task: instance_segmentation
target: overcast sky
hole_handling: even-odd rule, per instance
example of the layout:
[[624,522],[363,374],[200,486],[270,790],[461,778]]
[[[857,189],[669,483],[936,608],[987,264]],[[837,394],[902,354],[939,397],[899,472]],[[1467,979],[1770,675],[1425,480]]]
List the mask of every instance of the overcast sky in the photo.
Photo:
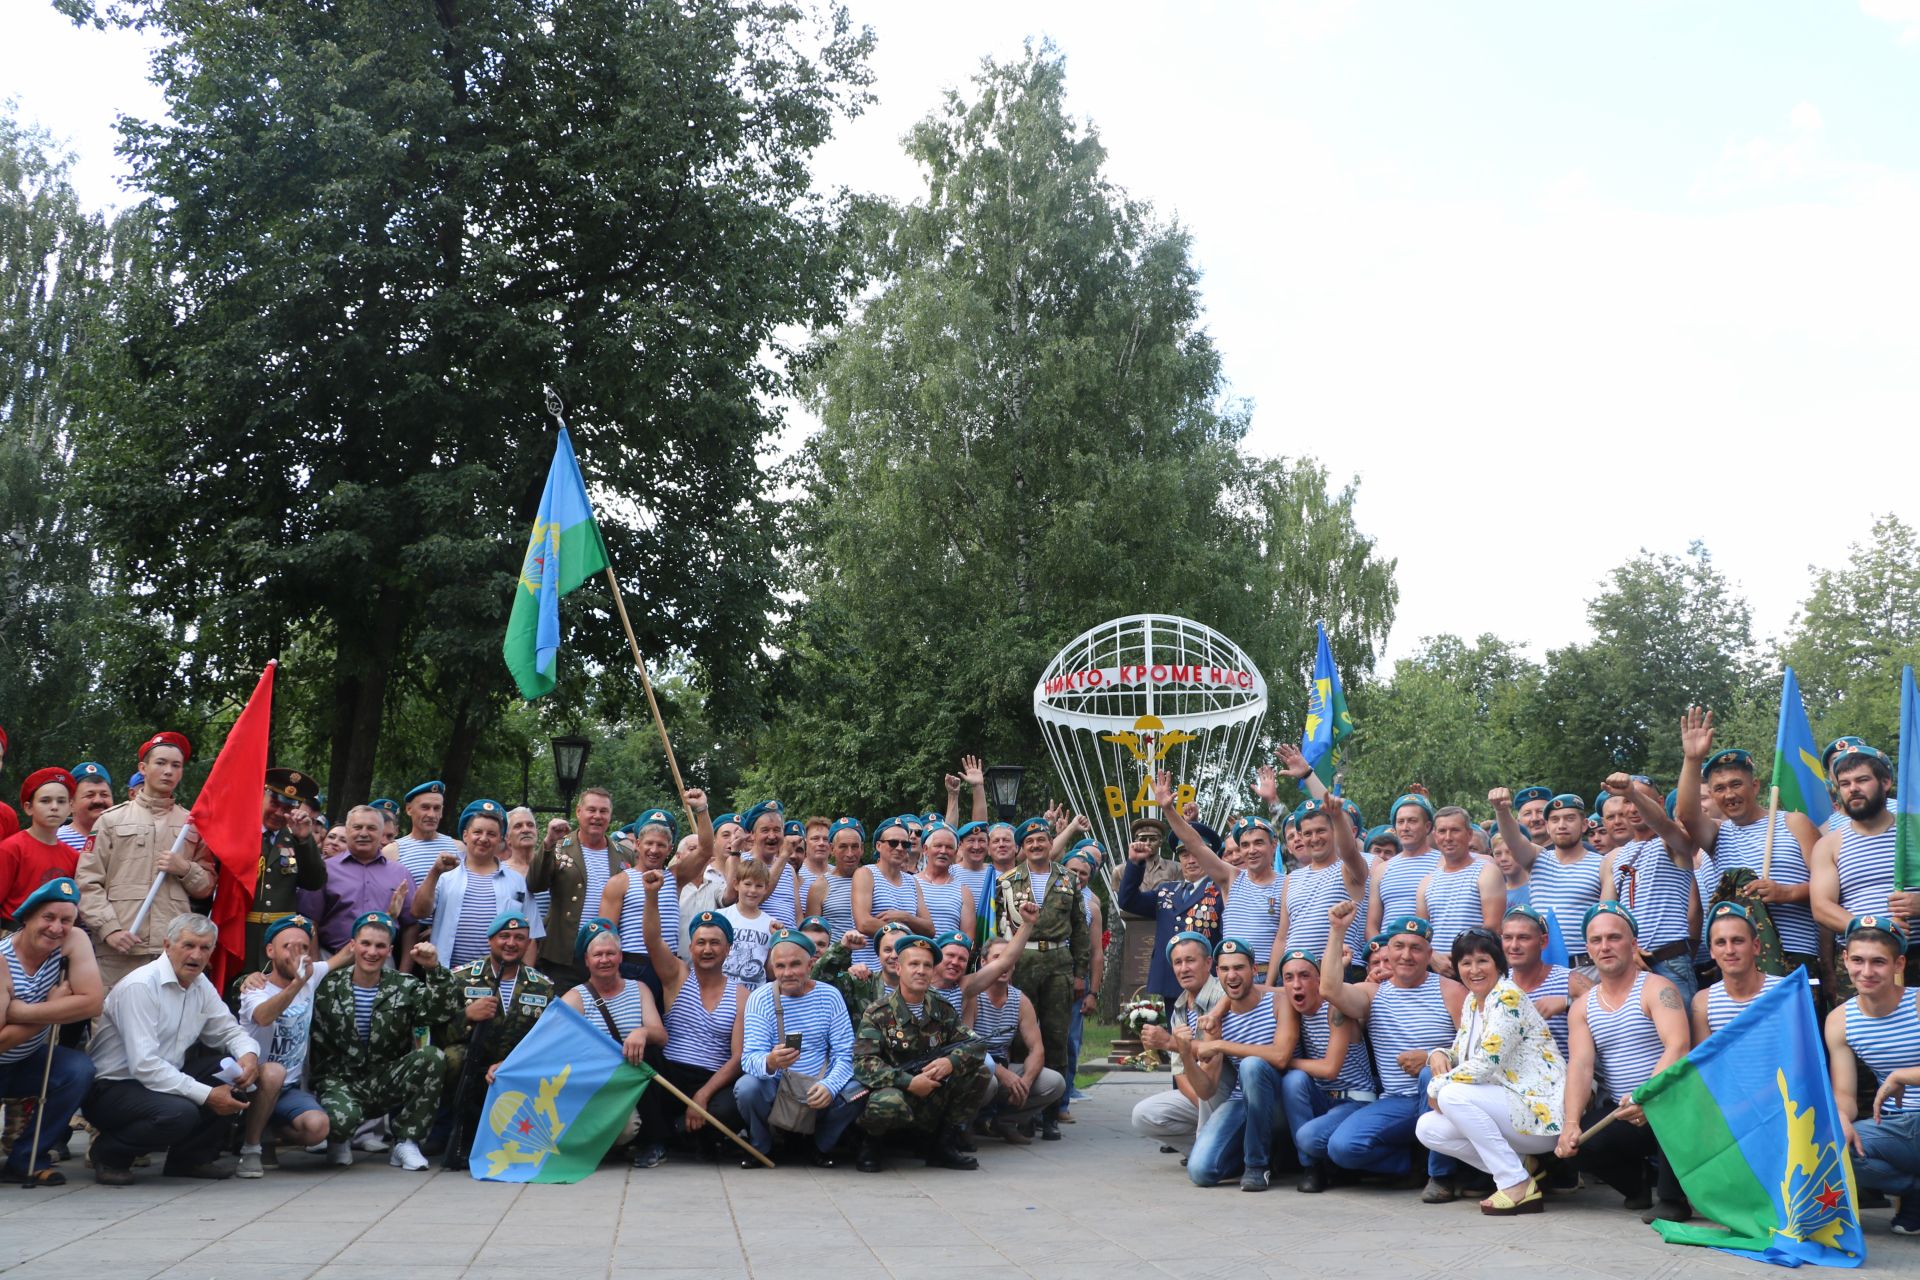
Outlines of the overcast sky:
[[[912,199],[920,187],[898,138],[987,56],[1016,57],[1024,37],[1050,36],[1067,56],[1070,107],[1101,130],[1113,179],[1192,231],[1209,320],[1233,393],[1254,405],[1249,447],[1266,455],[1312,455],[1360,485],[1359,522],[1399,564],[1400,610],[1388,654],[1403,655],[1426,634],[1490,630],[1543,652],[1588,634],[1583,603],[1609,568],[1643,548],[1677,553],[1701,538],[1754,604],[1761,634],[1783,632],[1808,587],[1808,564],[1835,564],[1877,513],[1920,514],[1920,70],[1920,0],[1602,4],[1074,3],[977,1],[965,6],[850,0],[855,17],[878,32],[876,106],[832,141],[816,167],[822,181]],[[122,33],[76,32],[39,0],[11,0],[0,85],[78,151],[81,194],[94,204],[125,203],[110,124],[116,111],[157,112],[139,41]]]

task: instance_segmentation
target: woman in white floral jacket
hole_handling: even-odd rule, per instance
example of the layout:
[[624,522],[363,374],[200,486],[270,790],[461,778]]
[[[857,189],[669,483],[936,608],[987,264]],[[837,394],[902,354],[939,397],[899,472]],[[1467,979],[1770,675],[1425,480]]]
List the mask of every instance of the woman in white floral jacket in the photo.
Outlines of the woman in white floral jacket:
[[1455,973],[1469,991],[1459,1014],[1460,1025],[1451,1049],[1430,1054],[1429,1111],[1418,1120],[1416,1134],[1426,1147],[1489,1172],[1498,1189],[1480,1204],[1484,1214],[1499,1216],[1543,1211],[1545,1201],[1522,1158],[1553,1150],[1563,1124],[1562,1095],[1566,1067],[1547,1025],[1525,994],[1507,977],[1508,967],[1498,936],[1486,928],[1472,928],[1457,935],[1451,952]]

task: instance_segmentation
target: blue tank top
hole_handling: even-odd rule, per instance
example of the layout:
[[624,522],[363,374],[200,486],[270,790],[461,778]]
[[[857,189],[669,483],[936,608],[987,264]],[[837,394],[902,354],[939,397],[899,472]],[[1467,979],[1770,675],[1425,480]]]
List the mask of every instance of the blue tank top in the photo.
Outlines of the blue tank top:
[[1710,856],[1698,857],[1693,873],[1696,890],[1700,903],[1700,931],[1694,954],[1696,967],[1704,967],[1712,963],[1708,937],[1711,922],[1708,918],[1708,908],[1718,884],[1719,875],[1715,860]]
[[1633,911],[1639,925],[1638,944],[1642,950],[1652,951],[1689,937],[1688,918],[1690,904],[1696,893],[1692,868],[1682,868],[1674,862],[1663,841],[1656,837],[1630,842],[1614,852],[1614,896]]
[[1420,882],[1440,865],[1441,857],[1436,849],[1417,855],[1397,855],[1386,862],[1377,885],[1378,895],[1382,906],[1381,921],[1383,926],[1397,918],[1415,914]]
[[[919,881],[913,876],[903,875],[900,885],[891,884],[875,866],[872,870],[872,894],[871,913],[876,916],[888,911],[903,911],[917,914],[921,908],[916,891]],[[853,963],[866,965],[877,973],[881,970],[877,951],[870,945],[861,949],[853,958]]]
[[449,964],[456,967],[489,955],[488,929],[497,912],[496,897],[491,879],[469,875],[459,908],[457,927],[452,942]]
[[1479,880],[1484,864],[1481,860],[1470,858],[1466,866],[1450,871],[1438,865],[1432,873],[1425,892],[1429,922],[1433,928],[1432,947],[1437,952],[1449,952],[1457,934],[1467,929],[1484,924],[1483,906],[1480,899]]
[[803,862],[794,869],[799,885],[799,897],[795,909],[803,917],[807,914],[806,905],[810,898],[812,885],[826,873],[816,873]]
[[[1855,995],[1845,1005],[1845,1040],[1873,1074],[1877,1083],[1884,1081],[1891,1072],[1920,1064],[1920,988],[1903,988],[1899,1003],[1892,1013],[1878,1018],[1864,1014]],[[1920,1106],[1910,1089],[1899,1103],[1890,1098],[1882,1105],[1882,1113],[1907,1112]]]
[[1602,856],[1582,845],[1577,861],[1564,864],[1552,849],[1544,850],[1536,859],[1530,872],[1528,887],[1530,904],[1542,911],[1552,911],[1571,952],[1584,953],[1584,944],[1580,937],[1580,926],[1586,910],[1600,899],[1600,875]]
[[1236,875],[1229,887],[1223,915],[1223,937],[1237,938],[1252,946],[1257,967],[1263,967],[1269,959],[1278,930],[1280,901],[1286,877],[1277,873],[1270,883],[1263,885],[1254,883],[1244,869]]
[[937,884],[921,879],[919,885],[927,915],[935,926],[935,934],[961,930],[965,887],[957,881]]
[[829,927],[833,940],[837,942],[846,933],[855,929],[852,901],[852,878],[839,876],[830,872],[823,878],[827,886],[825,891],[822,914]]
[[[14,999],[29,1004],[44,1003],[57,984],[64,969],[60,954],[51,954],[43,960],[36,972],[29,976],[15,949],[15,944],[19,934],[15,934],[0,942],[0,952],[9,974]],[[0,1064],[21,1061],[33,1055],[46,1041],[51,1027],[43,1027],[27,1040],[0,1055]]]
[[[1730,1022],[1750,1004],[1751,1000],[1741,1001],[1734,999],[1726,989],[1724,983],[1716,983],[1707,989],[1706,1014],[1709,1032],[1716,1032]],[[1776,975],[1764,974],[1761,990],[1753,999],[1774,987],[1781,979]]]
[[[1525,993],[1530,999],[1545,997],[1569,997],[1568,983],[1571,971],[1564,966],[1549,964],[1547,974],[1538,987]],[[1563,1062],[1567,1061],[1569,1050],[1568,1014],[1564,1012],[1554,1017],[1546,1019],[1547,1026],[1553,1036]]]
[[949,1005],[957,1015],[963,1015],[964,997],[964,990],[959,984],[952,987],[935,987],[930,990]]
[[1444,998],[1441,976],[1429,972],[1419,988],[1402,988],[1389,981],[1376,989],[1366,1023],[1384,1096],[1394,1097],[1411,1096],[1419,1092],[1417,1073],[1411,1075],[1400,1068],[1398,1056],[1412,1049],[1427,1051],[1451,1046],[1456,1028]]
[[761,910],[768,916],[786,926],[797,928],[801,917],[795,897],[796,876],[790,862],[784,867],[778,879],[772,882],[768,894],[761,904]]
[[[1305,949],[1318,959],[1324,952],[1331,926],[1326,913],[1336,903],[1350,900],[1342,863],[1337,860],[1324,867],[1301,866],[1288,874],[1286,896],[1288,931],[1283,950]],[[1364,913],[1357,912],[1346,933],[1345,942],[1356,959],[1363,955]]]
[[[1367,1048],[1364,1037],[1355,1034],[1351,1039],[1337,1075],[1331,1082],[1314,1078],[1314,1085],[1324,1092],[1374,1091],[1375,1087],[1367,1056]],[[1308,1059],[1322,1059],[1326,1057],[1331,1036],[1330,1018],[1331,1004],[1323,1001],[1318,1011],[1300,1016],[1300,1047],[1296,1056]]]
[[1651,1078],[1665,1050],[1656,1025],[1640,1006],[1648,973],[1639,972],[1630,993],[1619,1009],[1610,1009],[1602,1002],[1597,984],[1586,996],[1587,1023],[1595,1046],[1595,1081],[1603,1098],[1618,1102]]
[[[603,999],[608,1013],[612,1017],[617,1040],[623,1041],[644,1023],[644,1010],[639,993],[640,983],[635,979],[623,979],[620,991],[612,997]],[[606,1023],[591,987],[583,984],[581,997],[588,1021],[598,1030],[607,1030]],[[693,1003],[698,1004],[697,989]]]
[[[630,875],[623,901],[618,926],[623,953],[644,954],[647,950],[644,937],[645,884],[640,880],[637,867]],[[664,871],[664,882],[659,892],[658,908],[662,938],[677,953],[682,949],[680,934],[679,884],[673,870]]]
[[[1764,817],[1743,827],[1723,818],[1716,834],[1712,861],[1720,872],[1739,866],[1759,876],[1765,861],[1766,822]],[[1810,906],[1805,903],[1768,903],[1768,912],[1777,929],[1783,951],[1805,955],[1818,954],[1818,935]],[[1771,879],[1785,885],[1807,885],[1810,876],[1798,841],[1794,836],[1784,813],[1775,815]]]
[[1877,834],[1862,833],[1849,822],[1842,830],[1841,844],[1836,859],[1840,904],[1850,917],[1884,913],[1888,906],[1888,897],[1894,889],[1895,826]]
[[982,992],[976,999],[975,1022],[973,1029],[976,1035],[988,1043],[988,1052],[1003,1065],[1009,1061],[1008,1054],[1012,1040],[1018,1029],[1020,1013],[1024,996],[1018,988],[1009,986],[1004,1004],[996,1006],[987,992]]
[[987,881],[992,869],[989,865],[974,869],[956,865],[950,869],[950,875],[957,881],[961,883],[972,896],[976,919],[985,909],[985,895]]
[[[697,978],[690,974],[662,1016],[669,1040],[663,1054],[668,1060],[710,1071],[720,1069],[732,1056],[732,1033],[740,984],[728,977],[716,1008],[709,1013],[703,1002]],[[638,995],[634,992],[633,1001],[638,1006]]]
[[[1265,989],[1258,989],[1261,997],[1253,1008],[1243,1012],[1235,1012],[1230,1007],[1225,1010],[1220,1039],[1227,1042],[1256,1045],[1273,1043],[1277,1022],[1273,1004],[1279,995]],[[1243,1097],[1240,1083],[1237,1078],[1229,1100]],[[1244,1059],[1229,1054],[1237,1066]]]

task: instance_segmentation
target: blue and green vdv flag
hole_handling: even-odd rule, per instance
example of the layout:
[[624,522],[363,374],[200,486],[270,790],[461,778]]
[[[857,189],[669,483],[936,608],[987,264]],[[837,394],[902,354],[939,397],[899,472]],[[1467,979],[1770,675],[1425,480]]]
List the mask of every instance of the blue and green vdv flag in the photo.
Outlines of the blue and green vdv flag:
[[588,578],[607,569],[610,563],[567,431],[562,427],[522,564],[503,644],[504,659],[524,699],[533,700],[555,688],[560,637],[559,598],[581,586]]
[[1338,672],[1333,660],[1324,624],[1316,623],[1317,651],[1300,751],[1322,783],[1333,789],[1336,763],[1335,748],[1353,733],[1353,725]]
[[1656,1221],[1654,1227],[1668,1243],[1706,1246],[1776,1265],[1859,1266],[1866,1256],[1853,1175],[1805,970],[1796,970],[1746,1007],[1741,1015],[1634,1093],[1695,1210],[1723,1227]]
[[1779,788],[1779,807],[1782,812],[1802,813],[1819,829],[1832,813],[1832,802],[1824,769],[1794,672],[1787,666],[1784,674],[1771,785]]
[[1898,766],[1895,792],[1898,799],[1889,804],[1895,812],[1896,887],[1905,890],[1920,888],[1920,803],[1915,802],[1920,796],[1920,692],[1917,688],[1913,666],[1903,667],[1901,691]]
[[573,1183],[591,1174],[619,1136],[654,1073],[650,1067],[628,1064],[613,1037],[558,999],[496,1070],[472,1144],[469,1167],[473,1179],[517,1183]]

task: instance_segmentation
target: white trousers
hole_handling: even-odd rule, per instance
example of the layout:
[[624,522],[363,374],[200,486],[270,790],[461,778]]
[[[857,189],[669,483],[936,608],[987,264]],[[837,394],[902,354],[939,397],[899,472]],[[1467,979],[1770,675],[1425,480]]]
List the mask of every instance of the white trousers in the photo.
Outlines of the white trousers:
[[1197,1105],[1176,1087],[1148,1096],[1137,1103],[1131,1113],[1132,1126],[1137,1135],[1190,1153],[1198,1129],[1205,1124],[1213,1109],[1212,1102]]
[[1446,1083],[1438,1093],[1439,1110],[1422,1112],[1416,1124],[1416,1136],[1426,1148],[1472,1165],[1492,1175],[1496,1187],[1504,1188],[1524,1183],[1528,1177],[1520,1155],[1553,1151],[1559,1135],[1524,1135],[1513,1129],[1509,1117],[1509,1093],[1499,1085]]

